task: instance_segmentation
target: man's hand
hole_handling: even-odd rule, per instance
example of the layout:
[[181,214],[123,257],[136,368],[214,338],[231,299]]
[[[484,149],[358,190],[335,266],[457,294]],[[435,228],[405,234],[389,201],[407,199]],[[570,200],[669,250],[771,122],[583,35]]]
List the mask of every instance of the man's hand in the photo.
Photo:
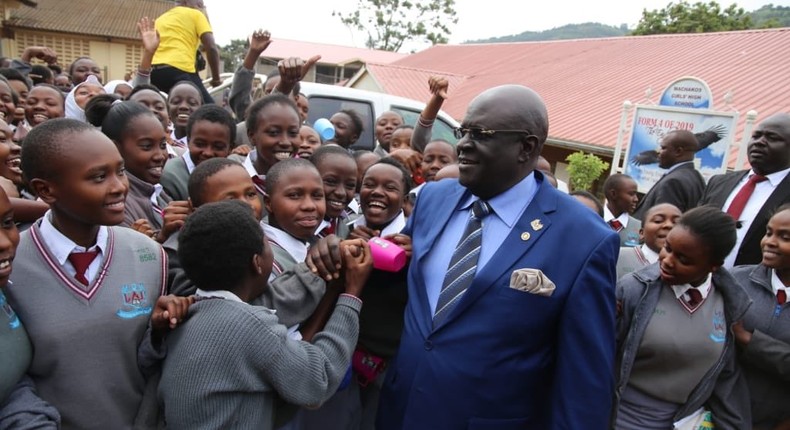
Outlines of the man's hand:
[[376,237],[380,235],[380,231],[372,229],[366,226],[357,226],[350,232],[349,237],[351,239],[361,239],[366,241],[373,237]]
[[340,277],[340,271],[343,261],[340,245],[341,241],[336,235],[329,235],[320,239],[309,248],[305,261],[309,269],[318,276],[327,281],[331,281]]
[[383,239],[387,240],[397,245],[404,250],[408,259],[410,259],[412,255],[412,241],[411,237],[403,234],[394,234],[383,237]]

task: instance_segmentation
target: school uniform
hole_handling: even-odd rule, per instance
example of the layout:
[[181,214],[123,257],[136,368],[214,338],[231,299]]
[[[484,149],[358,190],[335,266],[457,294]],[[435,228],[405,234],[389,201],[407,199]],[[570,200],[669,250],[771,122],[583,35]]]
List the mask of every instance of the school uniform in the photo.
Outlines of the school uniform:
[[142,180],[127,172],[127,176],[129,181],[129,188],[125,203],[124,214],[124,220],[121,225],[125,227],[131,227],[134,222],[139,219],[143,219],[147,220],[152,228],[158,232],[163,226],[164,221],[163,216],[163,211],[173,199],[166,193],[165,193],[161,184],[151,184]]
[[185,201],[189,199],[188,186],[189,178],[196,166],[190,156],[189,152],[184,152],[181,156],[168,160],[164,167],[162,176],[160,181],[165,193],[174,200],[180,200]]
[[621,278],[629,273],[634,272],[642,268],[658,261],[659,255],[645,244],[640,245],[642,246],[631,247],[633,246],[621,247],[617,263],[617,279]]
[[640,245],[639,232],[642,224],[641,221],[629,215],[628,212],[624,212],[615,217],[609,209],[608,205],[604,205],[604,221],[619,235],[621,247],[634,247]]
[[274,258],[272,271],[269,282],[284,272],[292,269],[299,263],[305,261],[310,244],[299,239],[280,229],[265,223],[261,223],[266,239],[270,245],[273,253]]
[[[349,388],[339,391],[319,409],[301,411],[301,430],[317,430],[325,428],[328,421],[336,424],[333,428],[344,429],[356,428],[363,430],[373,429],[378,406],[380,392],[385,376],[386,365],[397,351],[403,326],[404,312],[408,298],[408,288],[407,281],[408,266],[396,273],[373,269],[369,277],[361,297],[365,305],[360,313],[360,332],[355,354],[353,376]],[[371,381],[365,380],[358,371],[358,367],[368,362],[367,356],[384,363]],[[402,210],[381,232],[382,237],[393,234],[400,233],[407,223]],[[352,223],[352,227],[367,226],[363,216]]]
[[350,228],[348,224],[351,221],[345,212],[340,216],[335,218],[327,219],[326,218],[321,222],[316,230],[315,235],[322,238],[327,236],[333,234],[342,239],[347,239],[350,233]]
[[[336,390],[347,368],[358,332],[358,315],[362,302],[346,295],[340,297],[324,330],[316,335],[312,343],[287,339],[285,328],[270,310],[244,303],[230,292],[210,291],[209,295],[225,297],[199,301],[190,307],[188,319],[167,338],[168,356],[164,363],[162,381],[159,387],[169,429],[274,429],[275,414],[279,414],[274,402],[278,396],[291,404],[304,405],[320,404]],[[325,428],[337,428],[327,422]]]
[[773,429],[778,423],[790,418],[790,390],[788,384],[790,375],[790,307],[776,298],[781,295],[779,291],[783,291],[785,300],[789,291],[778,277],[775,271],[761,264],[735,267],[732,271],[733,277],[746,291],[754,302],[743,318],[744,329],[752,332],[751,342],[744,347],[739,348],[739,358],[749,389],[754,429]]
[[[158,244],[146,236],[127,228],[100,226],[95,246],[87,250],[75,244],[51,225],[50,212],[21,235],[7,296],[25,326],[33,346],[33,358],[28,374],[34,382],[41,398],[55,406],[62,414],[62,429],[123,429],[132,427],[142,402],[146,381],[143,372],[154,369],[162,353],[151,344],[149,322],[155,301],[165,290],[167,261],[164,253]],[[97,255],[81,275],[70,259],[70,252],[96,251]]]

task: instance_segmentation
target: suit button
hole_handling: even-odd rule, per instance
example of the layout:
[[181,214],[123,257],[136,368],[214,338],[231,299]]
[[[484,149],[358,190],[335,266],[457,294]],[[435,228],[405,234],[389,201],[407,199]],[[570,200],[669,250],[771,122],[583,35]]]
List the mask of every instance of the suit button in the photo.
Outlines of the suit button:
[[433,346],[432,341],[428,340],[426,340],[424,344],[425,349],[429,351],[432,350]]

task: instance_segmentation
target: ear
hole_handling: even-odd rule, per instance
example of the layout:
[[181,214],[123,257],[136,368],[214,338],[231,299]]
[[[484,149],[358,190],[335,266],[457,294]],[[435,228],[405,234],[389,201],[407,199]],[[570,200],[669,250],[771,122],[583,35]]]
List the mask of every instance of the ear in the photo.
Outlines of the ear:
[[252,273],[254,273],[258,275],[262,275],[263,273],[263,262],[261,254],[254,254],[252,258],[250,268]]
[[640,228],[638,232],[639,236],[639,239],[640,243],[644,243],[645,239],[644,234],[644,229],[642,228]]
[[268,194],[264,194],[263,199],[265,208],[267,213],[271,215],[273,212],[271,208],[271,199],[269,195]]
[[56,188],[55,184],[43,179],[39,178],[35,178],[30,181],[29,185],[34,192],[39,198],[50,206],[57,201],[57,195]]
[[520,142],[521,148],[518,157],[518,161],[524,163],[534,160],[533,165],[537,163],[538,157],[540,151],[540,147],[538,137],[533,135],[530,135],[526,137],[521,139]]

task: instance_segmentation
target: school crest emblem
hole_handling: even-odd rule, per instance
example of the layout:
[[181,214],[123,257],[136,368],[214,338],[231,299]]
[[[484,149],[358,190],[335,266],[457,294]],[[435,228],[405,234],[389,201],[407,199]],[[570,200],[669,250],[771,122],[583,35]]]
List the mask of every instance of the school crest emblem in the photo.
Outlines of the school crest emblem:
[[151,314],[152,308],[146,289],[143,283],[136,283],[134,284],[124,284],[121,288],[122,303],[121,308],[117,310],[116,315],[122,318],[128,319]]

